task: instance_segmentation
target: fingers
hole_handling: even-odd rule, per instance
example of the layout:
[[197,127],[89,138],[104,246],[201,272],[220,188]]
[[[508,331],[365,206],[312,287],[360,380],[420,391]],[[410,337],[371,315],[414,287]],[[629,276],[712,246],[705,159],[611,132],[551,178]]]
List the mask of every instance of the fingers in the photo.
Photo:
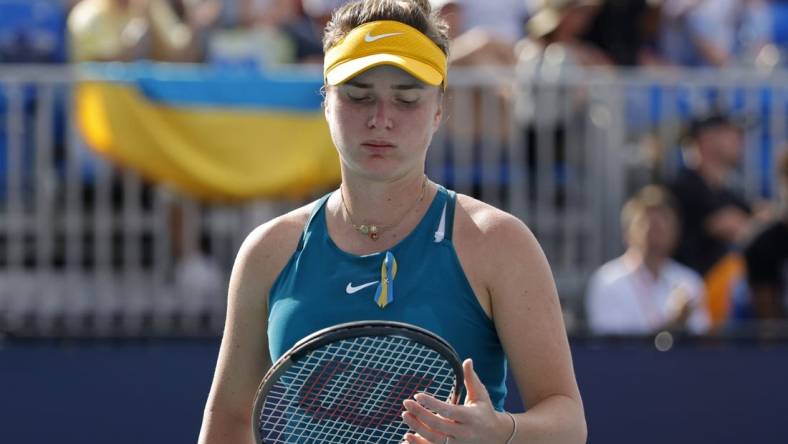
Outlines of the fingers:
[[456,423],[450,419],[432,411],[426,408],[417,402],[412,400],[407,400],[402,403],[406,409],[406,413],[431,429],[443,435],[450,435]]
[[[407,411],[402,414],[403,421],[419,436],[415,437],[413,434],[406,434],[405,438],[408,442],[419,443],[423,443],[426,442],[418,439],[420,437],[428,443],[443,443],[449,434],[444,432],[443,433],[433,429],[424,422],[422,421],[427,417],[423,415],[415,415],[409,411]],[[438,425],[438,423],[433,421],[429,421],[433,424],[445,429],[445,426]],[[435,418],[439,417],[430,412],[428,413]],[[440,419],[440,421],[448,421],[444,419]],[[417,403],[410,401],[414,404],[418,404]],[[410,440],[408,437],[410,435]]]
[[467,412],[460,406],[441,401],[426,393],[417,393],[414,397],[421,406],[445,418],[461,423],[467,422]]
[[463,362],[464,382],[467,393],[465,402],[466,404],[480,402],[492,403],[487,390],[476,373],[473,367],[473,363],[471,359],[467,359]]

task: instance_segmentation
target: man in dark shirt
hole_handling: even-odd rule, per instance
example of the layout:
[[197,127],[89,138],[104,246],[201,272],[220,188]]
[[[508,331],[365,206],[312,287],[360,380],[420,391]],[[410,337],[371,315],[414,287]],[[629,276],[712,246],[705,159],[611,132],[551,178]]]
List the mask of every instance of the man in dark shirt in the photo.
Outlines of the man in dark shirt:
[[[784,211],[779,218],[766,226],[753,239],[745,249],[748,282],[751,290],[753,308],[756,316],[762,319],[778,319],[786,317],[786,303],[788,299],[788,211]],[[779,165],[779,172],[783,200],[788,199],[788,151],[781,158]]]
[[675,255],[676,259],[703,275],[707,273],[731,248],[745,238],[749,229],[751,209],[748,203],[729,188],[726,183],[730,174],[739,163],[743,146],[741,128],[729,118],[721,114],[713,114],[692,121],[689,130],[689,159],[687,168],[683,169],[669,187],[678,201],[683,229],[679,247]]
[[727,186],[730,174],[739,164],[743,148],[742,127],[724,114],[714,113],[692,120],[688,130],[687,165],[669,186],[677,201],[682,228],[679,244],[674,256],[677,261],[695,270],[703,276],[707,287],[707,303],[714,325],[720,325],[730,316],[732,293],[736,280],[743,278],[744,264],[741,257],[730,253],[748,237],[751,225],[751,209],[748,203]]

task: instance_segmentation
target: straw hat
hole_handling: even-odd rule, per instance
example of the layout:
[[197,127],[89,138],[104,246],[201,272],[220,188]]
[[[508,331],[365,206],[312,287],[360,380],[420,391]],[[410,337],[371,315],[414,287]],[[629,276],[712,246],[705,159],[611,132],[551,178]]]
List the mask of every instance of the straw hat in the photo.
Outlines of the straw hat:
[[538,0],[534,6],[534,12],[527,22],[527,31],[534,37],[543,37],[556,29],[560,24],[564,13],[568,8],[578,6],[596,6],[600,4],[602,0]]

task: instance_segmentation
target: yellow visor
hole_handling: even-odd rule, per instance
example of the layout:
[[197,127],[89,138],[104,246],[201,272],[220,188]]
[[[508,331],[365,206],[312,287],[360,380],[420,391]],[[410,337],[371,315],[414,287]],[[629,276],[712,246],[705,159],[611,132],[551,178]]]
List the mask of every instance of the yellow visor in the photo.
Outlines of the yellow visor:
[[326,52],[324,63],[324,79],[327,85],[338,85],[371,68],[381,65],[392,65],[400,68],[429,85],[445,85],[447,66],[446,56],[440,48],[424,34],[412,27],[397,21],[375,21],[359,26],[346,35],[340,42]]

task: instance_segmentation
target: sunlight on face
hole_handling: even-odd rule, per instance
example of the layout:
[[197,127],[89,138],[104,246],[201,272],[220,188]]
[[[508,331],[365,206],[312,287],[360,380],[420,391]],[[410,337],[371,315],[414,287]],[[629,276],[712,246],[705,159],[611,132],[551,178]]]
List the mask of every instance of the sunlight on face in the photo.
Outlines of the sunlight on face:
[[439,87],[425,84],[401,69],[386,65],[373,68],[337,86],[328,86],[326,90],[325,113],[332,137],[339,153],[343,169],[369,178],[388,179],[402,177],[418,169],[423,169],[427,149],[434,134],[439,127],[442,111],[442,93]]

